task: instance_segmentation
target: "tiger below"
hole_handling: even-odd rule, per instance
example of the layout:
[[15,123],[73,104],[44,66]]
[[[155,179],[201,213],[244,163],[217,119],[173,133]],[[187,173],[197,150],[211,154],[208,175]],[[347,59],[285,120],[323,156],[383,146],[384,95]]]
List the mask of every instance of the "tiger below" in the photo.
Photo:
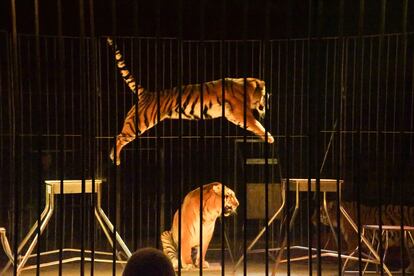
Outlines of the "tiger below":
[[[400,206],[396,205],[385,205],[382,210],[381,215],[382,225],[400,225],[401,215]],[[358,238],[356,233],[349,223],[345,219],[341,218],[341,233],[347,245],[348,250],[353,250],[357,248],[358,244]],[[361,221],[361,225],[378,225],[378,206],[369,206],[361,204],[360,207]],[[414,244],[408,236],[405,240],[405,248],[407,253],[409,266],[406,268],[406,272],[414,273]],[[337,205],[336,201],[329,201],[327,204],[327,209],[329,217],[334,227],[337,227]],[[354,221],[357,221],[357,202],[342,201],[341,204]],[[404,221],[404,225],[410,226],[414,226],[414,207],[407,207],[405,206],[403,210]],[[400,231],[392,231],[389,237],[389,247],[400,247],[401,243],[401,235]],[[324,211],[323,213],[321,206],[321,223],[325,225],[329,225],[329,221]],[[316,223],[316,218],[315,215],[312,219],[314,224]],[[385,240],[383,240],[381,244],[385,245]]]
[[[189,269],[200,266],[200,219],[202,219],[202,226],[203,235],[201,255],[202,264],[204,268],[209,267],[209,263],[205,260],[206,253],[214,231],[216,219],[221,216],[222,210],[222,187],[224,187],[224,216],[228,216],[235,214],[239,203],[234,192],[229,188],[218,182],[203,185],[202,212],[202,218],[200,216],[200,187],[188,193],[185,197],[181,207],[181,260],[182,268]],[[165,231],[161,234],[161,239],[164,253],[170,258],[175,269],[178,269],[178,216],[178,210],[174,215],[171,230]],[[193,261],[192,251],[194,248],[197,253]]]

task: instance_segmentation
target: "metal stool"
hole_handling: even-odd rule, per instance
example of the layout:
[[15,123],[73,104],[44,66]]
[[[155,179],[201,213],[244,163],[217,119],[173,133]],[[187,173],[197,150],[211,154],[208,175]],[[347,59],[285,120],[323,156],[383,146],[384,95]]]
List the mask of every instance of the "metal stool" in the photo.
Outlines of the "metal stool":
[[[114,229],[113,225],[104,212],[101,206],[102,180],[94,180],[95,187],[95,191],[92,191],[93,185],[92,180],[84,180],[84,193],[89,194],[96,193],[97,197],[97,201],[95,209],[95,216],[105,235],[111,246],[115,246],[112,237]],[[44,232],[55,210],[55,195],[62,194],[61,189],[61,180],[46,180],[46,201],[44,210],[41,214],[40,227],[40,235]],[[36,221],[20,244],[17,250],[19,254],[34,234],[36,234],[30,244],[24,255],[20,256],[17,268],[18,275],[24,270],[32,269],[38,267],[35,265],[25,267],[27,260],[37,255],[31,255],[37,243],[39,238],[36,231],[39,221]],[[63,192],[64,195],[69,194],[82,194],[82,180],[63,180],[64,187]],[[1,274],[2,276],[9,267],[13,262],[13,257],[4,232],[0,230],[2,244],[9,260]],[[115,232],[117,242],[122,249],[125,255],[129,258],[132,254],[118,233]],[[62,260],[62,263],[68,263],[82,260],[81,257],[67,258]],[[45,267],[59,264],[59,260],[54,262],[42,263],[39,267]],[[81,252],[81,250],[72,248],[64,248],[62,252]],[[42,256],[56,253],[60,250],[55,250],[40,253]],[[96,254],[111,256],[113,253],[99,251],[95,251]],[[111,259],[101,259],[97,258],[93,261],[100,262],[111,262]],[[121,259],[119,252],[117,252],[118,263],[127,263]],[[91,257],[85,257],[84,261],[91,261]],[[86,253],[91,253],[91,250],[85,250]]]
[[[339,191],[337,189],[337,179],[320,179],[320,190],[323,194],[323,209],[328,219],[332,231],[337,240],[337,238],[327,209],[327,201],[326,197],[328,192],[338,192],[339,194],[339,198],[341,198],[341,187],[343,183],[343,179],[339,181]],[[295,206],[290,220],[289,229],[292,228],[299,209],[300,203],[299,196],[301,192],[308,192],[308,179],[289,179],[289,191],[295,192]],[[282,211],[286,206],[286,194],[287,188],[286,183],[286,179],[282,179],[282,203],[280,207],[268,222],[268,227],[273,223],[275,219],[282,215]],[[282,260],[281,257],[286,246],[287,235],[283,234],[284,236],[281,246],[278,248],[269,250],[275,251],[279,251],[276,257],[272,275],[274,275],[279,263],[287,262],[287,260]],[[380,263],[380,258],[370,241],[362,234],[361,238],[363,242],[368,248],[374,257],[374,259],[363,259],[365,262]],[[357,233],[357,226],[341,204],[340,206],[340,210],[345,219]],[[253,247],[264,233],[267,230],[265,226],[258,234],[248,247],[246,251],[247,253],[251,252]],[[336,251],[321,249],[322,256],[338,257],[338,253]],[[316,180],[311,178],[311,191],[316,193]],[[340,254],[341,258],[357,260],[359,258],[349,255]],[[306,260],[310,257],[307,256],[291,258],[290,261]],[[303,249],[308,250],[308,247],[300,246],[291,246],[292,249]],[[235,270],[243,259],[245,255],[242,255],[235,266]],[[392,275],[389,270],[384,264],[384,269],[388,275]],[[318,257],[314,253],[311,258]],[[312,250],[316,250],[314,247]]]
[[[370,231],[372,232],[372,244],[377,243],[377,253],[380,245],[379,239],[385,237],[384,252],[382,260],[384,265],[388,250],[389,242],[389,236],[390,232],[397,231],[401,231],[401,227],[398,225],[382,225],[381,228],[382,231],[380,236],[378,232],[380,229],[379,225],[363,225],[363,233]],[[414,226],[408,226],[404,225],[403,230],[405,240],[407,241],[407,237],[409,237],[414,246],[414,238],[412,232],[414,232]],[[363,270],[363,275],[367,271],[368,265],[370,263],[366,263]],[[353,255],[358,251],[358,247],[354,249],[351,255]],[[344,271],[348,261],[348,259],[344,264],[343,272]]]

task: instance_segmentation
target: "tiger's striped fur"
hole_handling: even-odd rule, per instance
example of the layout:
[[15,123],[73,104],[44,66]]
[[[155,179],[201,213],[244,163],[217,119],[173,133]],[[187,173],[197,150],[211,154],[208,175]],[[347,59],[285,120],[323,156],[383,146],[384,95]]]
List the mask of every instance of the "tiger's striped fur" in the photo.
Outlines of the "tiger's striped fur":
[[[381,214],[381,219],[382,225],[400,225],[401,217],[402,219],[400,206],[391,204],[382,207]],[[360,207],[361,225],[379,225],[378,219],[379,211],[378,206],[369,206],[361,204]],[[348,249],[351,250],[355,249],[358,245],[358,238],[353,228],[342,218],[341,221],[341,232],[347,244]],[[405,247],[409,260],[409,266],[407,270],[408,271],[414,272],[414,245],[408,236],[405,242]],[[357,202],[342,201],[341,204],[343,207],[355,222],[357,221]],[[403,211],[404,225],[410,226],[414,226],[414,207],[410,207],[404,206]],[[328,214],[334,227],[337,227],[337,205],[336,201],[329,201],[327,205]],[[400,231],[390,231],[388,239],[389,247],[400,247],[401,243],[401,235]],[[329,225],[329,221],[321,207],[321,223],[325,225]],[[385,239],[381,244],[385,245]]]
[[[234,192],[229,188],[219,182],[214,182],[203,186],[203,198],[202,207],[203,205],[202,217],[200,217],[200,189],[198,188],[190,192],[186,195],[182,204],[181,213],[181,261],[183,268],[188,269],[200,265],[200,257],[204,268],[210,266],[205,259],[206,253],[213,234],[216,220],[222,214],[222,187],[224,187],[225,198],[224,199],[224,216],[229,216],[235,213],[239,203]],[[165,231],[161,234],[161,240],[164,252],[171,260],[175,269],[178,268],[178,215],[178,210],[174,215],[171,230]],[[202,230],[203,235],[202,249],[200,249],[200,219],[203,225]]]
[[[257,113],[263,119],[266,107],[265,92],[265,81],[255,78],[227,78],[208,82],[201,84],[190,84],[165,90],[159,92],[160,106],[157,105],[157,93],[150,92],[137,85],[135,80],[127,68],[120,52],[110,38],[107,43],[112,46],[115,51],[115,57],[122,76],[125,82],[134,93],[137,88],[138,100],[138,108],[134,105],[127,114],[121,132],[117,137],[116,146],[116,164],[120,165],[120,153],[123,147],[125,146],[136,138],[136,134],[140,135],[158,123],[165,119],[184,119],[193,120],[218,118],[222,116],[222,106],[224,103],[226,119],[239,126],[244,127],[244,116],[246,116],[246,129],[252,132],[265,141],[265,129],[259,121],[255,119],[254,113]],[[275,140],[268,131],[267,136],[267,141],[272,144]],[[115,157],[114,149],[112,149],[110,157],[113,161]],[[247,94],[245,98],[244,94],[244,88],[245,84]],[[201,106],[201,97],[203,97],[203,106]],[[223,98],[223,85],[224,87],[224,101]],[[161,115],[158,119],[158,113]],[[138,116],[136,114],[138,109]]]

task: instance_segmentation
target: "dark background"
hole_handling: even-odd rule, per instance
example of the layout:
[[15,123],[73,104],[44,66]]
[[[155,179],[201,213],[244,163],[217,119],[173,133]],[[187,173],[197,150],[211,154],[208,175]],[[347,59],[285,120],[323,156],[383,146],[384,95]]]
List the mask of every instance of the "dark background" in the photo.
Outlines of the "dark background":
[[[270,13],[269,38],[296,37],[306,37],[308,30],[308,22],[309,1],[298,0],[290,1],[268,1],[268,9],[264,0],[247,1],[229,0],[231,1],[209,0],[205,2],[204,14],[205,18],[205,38],[216,39],[220,38],[224,30],[226,39],[242,39],[244,35],[243,26],[244,10],[247,6],[247,38],[260,38],[264,38],[266,11]],[[175,0],[169,1],[136,1],[128,0],[114,1],[104,0],[100,1],[94,0],[94,6],[96,35],[103,35],[111,34],[126,35],[153,36],[158,33],[161,37],[175,37],[179,34],[178,19],[179,1]],[[183,39],[200,39],[200,6],[202,1],[184,1],[182,10],[183,18]],[[39,1],[40,28],[42,34],[50,35],[57,34],[57,1],[49,0]],[[79,1],[62,1],[63,35],[80,35]],[[334,36],[338,34],[339,22],[339,1],[323,1],[323,22],[321,32],[323,36]],[[19,33],[34,33],[34,1],[17,1],[17,28]],[[364,34],[371,34],[378,33],[381,11],[381,1],[375,0],[366,0],[365,5]],[[402,1],[386,1],[385,33],[401,32]],[[351,35],[358,32],[359,0],[345,1],[344,12],[344,34]],[[0,29],[11,30],[10,1],[0,1]],[[414,5],[413,1],[408,1],[408,31],[413,31]],[[89,1],[85,1],[85,33],[89,34]],[[157,24],[157,15],[158,9],[160,18],[159,24]],[[292,17],[288,17],[289,3]],[[226,3],[224,17],[222,6]]]

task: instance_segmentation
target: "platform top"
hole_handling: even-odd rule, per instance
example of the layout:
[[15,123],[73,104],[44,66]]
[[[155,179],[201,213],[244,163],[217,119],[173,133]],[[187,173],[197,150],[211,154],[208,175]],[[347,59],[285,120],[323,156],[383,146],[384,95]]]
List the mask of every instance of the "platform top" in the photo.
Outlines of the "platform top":
[[[82,192],[82,180],[78,179],[80,180],[63,180],[63,194],[81,194]],[[45,182],[47,186],[47,192],[50,193],[57,194],[61,194],[60,187],[61,189],[61,180],[46,180]],[[92,193],[93,189],[93,183],[91,179],[85,179],[85,182],[84,193]],[[95,194],[99,190],[102,183],[102,179],[96,179],[94,180],[95,186]]]
[[[399,225],[382,225],[382,230],[391,231],[399,231],[401,230],[401,226]],[[365,225],[363,226],[365,229],[378,230],[380,229],[379,225]],[[414,226],[412,226],[404,225],[403,230],[406,231],[414,231]]]
[[[302,192],[308,191],[308,183],[309,179],[305,178],[306,179],[296,178],[290,178],[289,181],[290,185],[289,186],[289,190],[294,191],[298,189],[301,193]],[[320,179],[320,191],[323,192],[337,192],[337,179]],[[316,179],[311,179],[311,190],[312,192],[316,191]],[[343,180],[339,180],[339,188],[343,184]],[[282,182],[285,183],[287,179],[282,179]]]

